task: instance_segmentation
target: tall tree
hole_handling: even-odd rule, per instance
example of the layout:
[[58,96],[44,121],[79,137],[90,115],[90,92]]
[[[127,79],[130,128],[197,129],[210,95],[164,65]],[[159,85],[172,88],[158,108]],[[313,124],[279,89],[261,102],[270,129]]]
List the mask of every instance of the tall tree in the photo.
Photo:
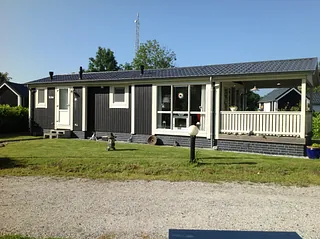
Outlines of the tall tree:
[[115,58],[114,54],[115,53],[108,48],[106,51],[106,49],[99,46],[98,49],[97,53],[96,51],[96,56],[95,58],[91,57],[89,59],[89,64],[87,72],[110,71],[115,71],[119,70],[118,64]]
[[145,43],[141,44],[139,49],[137,52],[132,64],[134,69],[139,69],[141,65],[144,65],[145,69],[150,69],[167,68],[174,67],[174,63],[176,60],[176,55],[173,51],[161,46],[156,40],[149,40]]
[[247,94],[247,110],[252,111],[254,111],[258,109],[258,103],[260,99],[261,98],[259,94],[255,93],[256,92],[249,91]]
[[0,84],[4,83],[2,82],[7,82],[11,80],[13,78],[9,77],[9,73],[7,72],[0,72]]
[[133,67],[131,63],[125,62],[124,64],[120,64],[119,69],[124,70],[133,70]]

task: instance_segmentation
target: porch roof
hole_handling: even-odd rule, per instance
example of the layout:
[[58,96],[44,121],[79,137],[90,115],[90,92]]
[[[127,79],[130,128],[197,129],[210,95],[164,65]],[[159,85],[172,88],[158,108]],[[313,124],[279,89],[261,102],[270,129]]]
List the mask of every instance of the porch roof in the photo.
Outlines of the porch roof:
[[295,59],[277,60],[250,62],[225,64],[198,66],[184,67],[176,67],[164,69],[146,69],[142,75],[140,70],[120,71],[97,72],[83,73],[82,79],[79,79],[79,74],[72,74],[54,75],[52,81],[49,76],[47,77],[26,83],[27,85],[35,84],[59,83],[78,82],[107,81],[143,80],[154,79],[186,78],[195,77],[241,75],[247,75],[269,73],[311,72],[317,70],[318,59],[316,58],[305,58]]

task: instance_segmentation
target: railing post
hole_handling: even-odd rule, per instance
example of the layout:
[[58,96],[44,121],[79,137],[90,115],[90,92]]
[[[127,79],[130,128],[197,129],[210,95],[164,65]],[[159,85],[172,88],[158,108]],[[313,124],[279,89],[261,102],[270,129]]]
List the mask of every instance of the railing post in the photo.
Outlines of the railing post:
[[218,139],[220,130],[220,81],[216,81],[215,84],[215,109],[214,107],[215,115],[215,139]]
[[302,82],[301,85],[301,127],[300,138],[305,138],[306,130],[305,123],[306,125],[306,78],[303,78],[301,82]]

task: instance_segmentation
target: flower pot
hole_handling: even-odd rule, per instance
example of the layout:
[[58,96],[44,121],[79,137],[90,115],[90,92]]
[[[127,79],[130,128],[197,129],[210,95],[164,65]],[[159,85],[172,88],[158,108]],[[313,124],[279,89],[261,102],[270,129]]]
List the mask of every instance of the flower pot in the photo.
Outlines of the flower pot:
[[236,106],[234,106],[229,108],[231,109],[229,110],[233,111],[237,111],[238,107]]
[[320,155],[320,148],[314,148],[310,146],[307,146],[306,151],[307,149],[307,155],[309,159],[319,159]]

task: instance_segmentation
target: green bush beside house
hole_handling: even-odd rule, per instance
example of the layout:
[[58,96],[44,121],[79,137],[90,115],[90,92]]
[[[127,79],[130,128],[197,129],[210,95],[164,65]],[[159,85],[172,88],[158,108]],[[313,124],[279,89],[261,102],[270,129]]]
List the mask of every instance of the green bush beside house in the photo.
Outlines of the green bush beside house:
[[3,133],[18,133],[27,132],[29,131],[28,116],[28,108],[20,106],[11,107],[8,105],[0,105],[0,132]]

